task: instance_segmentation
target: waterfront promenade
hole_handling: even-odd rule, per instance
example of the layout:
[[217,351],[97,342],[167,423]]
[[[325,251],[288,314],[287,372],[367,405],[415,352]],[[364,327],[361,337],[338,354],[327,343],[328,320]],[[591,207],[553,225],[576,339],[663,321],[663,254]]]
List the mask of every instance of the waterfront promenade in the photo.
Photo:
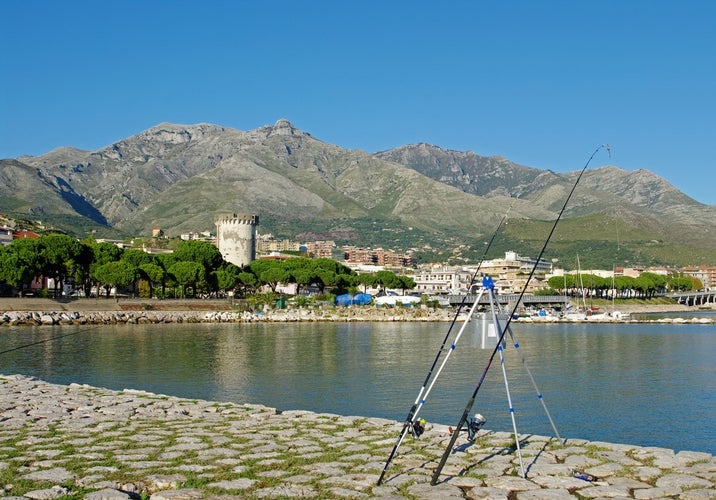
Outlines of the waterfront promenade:
[[[438,484],[430,486],[430,478],[450,438],[447,427],[429,424],[419,440],[407,436],[380,487],[376,482],[403,424],[383,419],[313,413],[299,410],[279,413],[268,407],[182,399],[132,390],[114,391],[82,385],[61,386],[19,375],[0,375],[0,498],[26,499],[77,498],[117,500],[130,498],[173,499],[212,498],[403,498],[426,499],[451,498],[540,499],[581,498],[691,499],[716,498],[716,460],[711,454],[578,440],[559,440],[533,435],[520,435],[526,478],[520,477],[513,435],[482,430],[472,444],[461,436],[444,469]],[[574,469],[596,476],[595,482],[572,477]],[[669,432],[667,426],[654,432]]]

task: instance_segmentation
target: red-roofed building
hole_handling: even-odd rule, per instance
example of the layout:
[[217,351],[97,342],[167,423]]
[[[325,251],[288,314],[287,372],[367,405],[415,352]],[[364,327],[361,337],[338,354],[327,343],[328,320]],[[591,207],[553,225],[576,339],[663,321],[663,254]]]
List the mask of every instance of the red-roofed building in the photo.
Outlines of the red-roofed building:
[[18,231],[13,233],[13,239],[24,239],[22,238],[38,239],[39,235],[38,234],[31,231]]

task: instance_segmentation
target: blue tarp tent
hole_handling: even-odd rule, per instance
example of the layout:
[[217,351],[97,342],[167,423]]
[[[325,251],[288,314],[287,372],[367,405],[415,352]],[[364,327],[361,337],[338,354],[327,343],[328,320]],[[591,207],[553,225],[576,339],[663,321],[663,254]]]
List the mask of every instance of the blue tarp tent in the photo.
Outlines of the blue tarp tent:
[[352,295],[350,294],[344,294],[335,297],[335,304],[341,306],[347,306],[351,304],[352,299]]
[[339,295],[335,299],[335,304],[340,306],[359,305],[367,305],[371,303],[372,297],[370,294],[363,293],[359,293],[354,295],[348,294]]
[[372,299],[372,295],[365,293],[359,293],[353,296],[353,304],[358,305],[368,305],[371,303]]

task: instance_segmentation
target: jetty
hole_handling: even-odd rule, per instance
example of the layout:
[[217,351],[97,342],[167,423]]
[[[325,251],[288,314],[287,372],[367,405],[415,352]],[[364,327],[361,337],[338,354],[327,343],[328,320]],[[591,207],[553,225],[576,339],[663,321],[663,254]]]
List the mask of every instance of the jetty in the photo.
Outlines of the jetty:
[[669,498],[699,499],[716,497],[716,459],[709,453],[540,436],[519,435],[527,477],[520,477],[513,434],[481,430],[474,441],[459,438],[436,486],[430,484],[431,476],[450,438],[447,426],[429,423],[419,439],[407,438],[379,487],[376,482],[403,423],[385,419],[294,411],[280,411],[265,406],[186,399],[129,389],[117,391],[77,384],[58,385],[22,375],[0,375],[0,500],[78,498],[90,500],[236,498],[409,498],[416,499],[469,498],[514,499],[623,498],[646,499]]
[[[0,326],[26,326],[187,323],[240,323],[263,322],[359,322],[389,322],[418,321],[427,322],[452,321],[455,316],[455,308],[428,307],[424,305],[409,307],[351,306],[347,307],[328,305],[309,307],[268,308],[258,311],[238,311],[226,300],[209,300],[103,299],[58,300],[38,298],[0,298]],[[695,308],[680,304],[647,306],[637,305],[627,308],[622,308],[622,312],[692,312]],[[708,324],[716,323],[716,317],[689,317],[686,313],[684,319],[677,316],[666,319],[654,319],[655,322]],[[520,318],[521,322],[577,322],[569,317],[548,316],[544,317]],[[648,320],[618,319],[606,317],[600,320],[590,319],[589,321],[644,322]]]

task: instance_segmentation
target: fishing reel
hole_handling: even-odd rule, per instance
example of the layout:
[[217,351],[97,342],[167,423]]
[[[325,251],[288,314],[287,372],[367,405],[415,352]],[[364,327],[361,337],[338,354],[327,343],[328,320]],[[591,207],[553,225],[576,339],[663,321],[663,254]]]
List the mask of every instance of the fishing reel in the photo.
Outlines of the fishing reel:
[[[467,431],[469,440],[472,441],[474,440],[477,433],[487,421],[485,417],[478,413],[476,413],[474,417],[472,417],[467,421],[465,425],[465,429],[461,428],[460,431]],[[454,430],[451,426],[448,429],[451,436],[453,434]]]
[[423,418],[421,418],[412,424],[411,428],[411,432],[414,438],[418,438],[422,435],[425,430],[425,425],[426,427],[427,421]]
[[474,440],[477,433],[487,421],[485,417],[478,413],[476,413],[474,417],[470,418],[467,424],[468,438],[471,442]]

